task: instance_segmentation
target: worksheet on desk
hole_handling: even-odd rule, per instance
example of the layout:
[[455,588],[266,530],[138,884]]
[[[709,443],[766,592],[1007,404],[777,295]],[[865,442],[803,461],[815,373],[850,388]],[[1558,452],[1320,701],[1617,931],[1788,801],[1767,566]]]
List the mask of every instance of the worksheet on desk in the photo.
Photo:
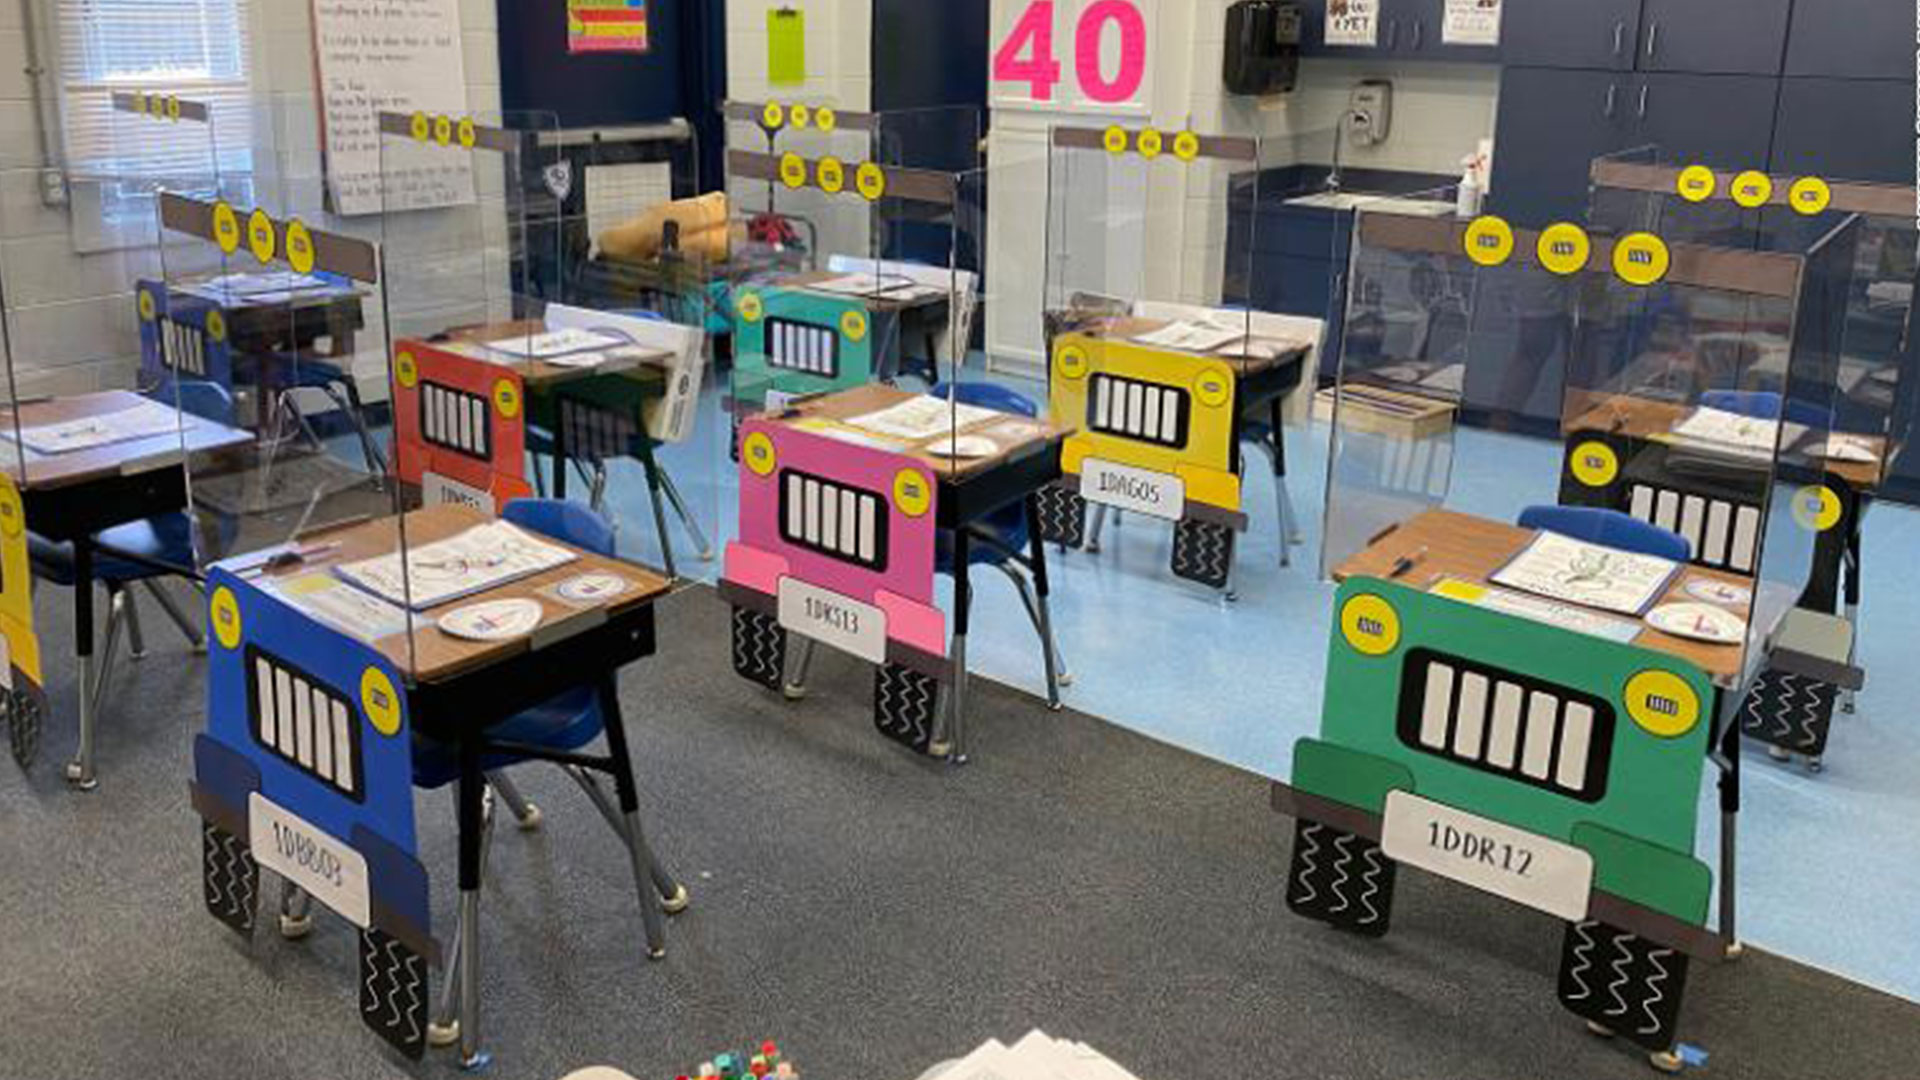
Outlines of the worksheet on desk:
[[1598,609],[1639,616],[1664,594],[1681,567],[1674,561],[1584,542],[1551,532],[1542,532],[1523,550],[1490,578],[1493,583],[1533,594]]
[[882,410],[846,420],[847,424],[864,430],[911,441],[943,436],[1004,414],[992,409],[950,402],[945,399],[923,394]]
[[475,526],[455,536],[408,550],[404,569],[398,552],[336,567],[336,573],[344,579],[384,599],[419,611],[489,590],[575,561],[579,556],[569,550],[542,541],[507,522],[497,521]]
[[21,428],[18,441],[31,451],[41,454],[72,453],[130,441],[177,433],[193,425],[193,420],[174,408],[149,400],[128,408],[57,423]]

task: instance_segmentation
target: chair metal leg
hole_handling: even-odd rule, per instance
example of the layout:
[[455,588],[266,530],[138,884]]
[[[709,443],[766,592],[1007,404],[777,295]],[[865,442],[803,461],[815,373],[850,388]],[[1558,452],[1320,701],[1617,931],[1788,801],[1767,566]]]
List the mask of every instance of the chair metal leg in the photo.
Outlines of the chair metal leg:
[[144,659],[146,655],[146,644],[139,616],[138,606],[135,595],[130,588],[123,587],[119,594],[123,599],[124,620],[128,642],[130,659],[137,662]]
[[601,684],[599,694],[609,748],[613,759],[616,794],[628,853],[651,959],[658,960],[665,956],[666,947],[662,914],[646,895],[650,889],[678,901],[684,899],[684,887],[664,872],[646,839],[639,813],[638,796],[622,715],[613,683],[610,677]]
[[665,466],[661,465],[659,469],[660,478],[668,499],[694,545],[696,556],[701,562],[711,562],[715,556],[715,551],[702,528],[690,510],[682,495]]
[[196,653],[204,652],[206,648],[205,636],[158,581],[149,579],[143,583],[147,591],[151,595],[171,621],[190,644]]
[[[592,772],[577,766],[565,766],[564,770],[588,797],[609,827],[623,843],[627,843],[629,835],[625,819],[611,796],[599,783]],[[668,915],[678,914],[688,906],[688,892],[666,870],[649,848],[651,859],[648,869],[649,875],[660,897],[661,908]]]
[[377,477],[386,474],[386,463],[378,449],[362,413],[361,403],[357,386],[350,376],[339,383],[339,391],[332,384],[325,388],[329,396],[342,408],[356,432],[370,473]]
[[646,442],[642,440],[642,464],[646,477],[650,502],[656,533],[661,545],[665,571],[669,579],[677,581],[679,577],[675,560],[673,545],[667,527],[663,494],[662,471]]
[[[109,614],[106,622],[104,642],[98,660],[98,672],[90,692],[91,709],[83,719],[81,738],[83,756],[90,762],[94,738],[94,728],[111,682],[111,677],[121,626],[126,608],[126,594],[119,586],[109,586]],[[84,686],[82,692],[89,692]]]
[[793,651],[792,672],[783,682],[783,695],[787,701],[798,701],[805,698],[808,691],[807,684],[816,646],[814,639],[802,637],[799,641],[799,647]]
[[1096,504],[1093,510],[1093,518],[1088,533],[1084,549],[1091,554],[1098,554],[1101,549],[1101,541],[1109,511],[1109,507],[1104,504]]
[[[1845,607],[1845,618],[1852,628],[1852,637],[1848,662],[1850,666],[1857,665],[1860,635],[1859,608],[1858,603],[1848,603]],[[1857,708],[1856,691],[1852,689],[1843,689],[1840,698],[1840,708],[1843,714],[1855,714]]]
[[312,930],[311,897],[307,892],[290,881],[283,881],[279,907],[278,925],[281,936],[288,940],[300,940],[308,936]]
[[523,831],[535,831],[541,826],[542,814],[539,807],[524,797],[505,770],[499,770],[486,773],[488,784],[513,815],[519,828]]
[[1044,598],[1037,602],[1034,593],[1025,576],[1009,564],[1002,563],[997,566],[1012,583],[1041,642],[1049,709],[1057,711],[1062,707],[1060,691],[1061,685],[1057,651],[1051,635],[1050,616],[1044,606]]

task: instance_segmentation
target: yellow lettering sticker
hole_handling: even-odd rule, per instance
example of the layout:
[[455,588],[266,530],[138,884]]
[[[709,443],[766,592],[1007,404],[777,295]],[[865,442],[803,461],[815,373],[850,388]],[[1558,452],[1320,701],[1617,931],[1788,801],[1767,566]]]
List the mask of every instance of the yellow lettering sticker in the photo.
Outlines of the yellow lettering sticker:
[[1717,178],[1712,169],[1702,165],[1693,165],[1681,170],[1676,183],[1678,194],[1685,200],[1695,203],[1703,202],[1712,197],[1717,189]]
[[1803,528],[1813,532],[1827,532],[1839,525],[1844,514],[1844,504],[1838,495],[1830,488],[1824,485],[1812,485],[1801,488],[1795,495],[1793,501],[1793,514],[1795,519]]
[[1399,643],[1401,632],[1398,614],[1386,600],[1374,594],[1360,594],[1349,599],[1341,609],[1341,631],[1348,644],[1359,653],[1374,658],[1392,653]]
[[237,596],[228,586],[222,585],[215,590],[209,602],[209,615],[216,640],[224,648],[230,650],[237,648],[241,642],[243,629],[242,618]]
[[1184,131],[1175,136],[1173,148],[1176,157],[1185,162],[1192,162],[1199,157],[1201,150],[1201,141],[1198,135],[1190,131]]
[[798,189],[806,185],[808,174],[807,163],[799,154],[790,152],[781,157],[779,172],[782,182],[790,189]]
[[463,148],[470,149],[474,148],[477,142],[478,130],[472,118],[463,118],[460,123],[458,129],[458,141]]
[[1658,237],[1641,231],[1624,237],[1616,243],[1613,254],[1613,268],[1618,278],[1629,284],[1643,287],[1655,284],[1663,279],[1670,268],[1671,256],[1666,244]]
[[218,309],[208,310],[205,320],[205,327],[208,335],[215,343],[223,343],[227,340],[228,329],[224,314]]
[[820,188],[828,194],[838,194],[844,190],[845,182],[844,165],[836,158],[829,156],[823,158],[818,162],[816,170],[816,180]]
[[1513,252],[1515,240],[1511,228],[1505,220],[1497,216],[1489,215],[1478,218],[1467,227],[1463,240],[1464,251],[1472,261],[1483,267],[1496,267],[1506,262]]
[[840,320],[840,328],[845,337],[851,342],[858,343],[865,340],[869,329],[867,315],[861,310],[851,310],[844,313]]
[[499,413],[505,418],[512,419],[519,415],[521,407],[521,398],[519,389],[512,380],[503,378],[497,381],[493,389],[493,400]]
[[814,123],[816,128],[823,133],[833,133],[837,128],[837,113],[831,108],[822,106],[816,109],[814,115]]
[[241,231],[237,215],[233,207],[224,201],[215,203],[212,216],[212,225],[213,237],[222,254],[231,255],[238,250],[241,240]]
[[369,666],[363,673],[360,683],[361,702],[369,722],[380,735],[394,738],[399,732],[401,723],[401,703],[391,679],[379,667]]
[[431,122],[428,116],[423,112],[415,112],[410,119],[409,130],[412,138],[416,141],[423,142],[427,141],[431,133]]
[[1753,169],[1741,173],[1733,181],[1731,195],[1734,201],[1740,206],[1751,209],[1763,206],[1772,198],[1773,190],[1772,179],[1766,174]]
[[772,440],[765,432],[756,431],[750,434],[743,440],[741,452],[743,461],[754,474],[763,477],[771,475],[777,465],[776,449]]
[[1701,717],[1701,702],[1691,686],[1678,675],[1663,670],[1648,670],[1634,675],[1627,683],[1624,694],[1627,710],[1634,721],[1645,731],[1660,738],[1678,738],[1693,730]]
[[1148,129],[1139,133],[1136,144],[1138,151],[1142,157],[1148,160],[1152,160],[1162,155],[1164,144],[1164,137],[1156,130]]
[[433,124],[433,139],[442,147],[449,146],[453,140],[454,126],[451,118],[443,115],[435,117]]
[[777,102],[771,102],[765,105],[762,115],[762,126],[770,130],[778,130],[784,126],[786,117],[786,109]]
[[157,303],[152,293],[143,289],[138,295],[137,308],[141,321],[149,323],[154,322],[157,317]]
[[902,469],[895,477],[893,488],[895,506],[905,515],[916,518],[923,516],[931,509],[933,500],[933,486],[924,473],[911,469]]
[[1086,350],[1079,345],[1067,345],[1059,350],[1056,366],[1059,373],[1063,378],[1074,380],[1084,378],[1090,368],[1090,359]]
[[286,225],[286,254],[288,262],[294,271],[301,274],[310,273],[314,268],[316,256],[313,240],[309,230],[299,219],[293,219]]
[[1816,215],[1825,211],[1832,202],[1832,193],[1828,184],[1821,177],[1803,177],[1794,183],[1789,190],[1789,203],[1795,211],[1807,216]]
[[1130,144],[1130,139],[1126,130],[1118,126],[1111,126],[1104,131],[1103,138],[1103,147],[1111,154],[1118,155],[1126,152]]
[[418,365],[414,354],[409,351],[403,351],[398,354],[395,364],[395,375],[401,386],[407,389],[414,389],[418,383]]
[[270,262],[277,253],[278,237],[274,222],[263,210],[255,209],[248,219],[247,237],[250,250],[259,262],[264,263]]
[[1606,488],[1619,477],[1620,463],[1616,451],[1606,443],[1596,440],[1589,440],[1575,447],[1569,456],[1569,470],[1577,481],[1588,488]]
[[879,165],[870,162],[861,164],[856,172],[856,188],[861,195],[870,201],[877,201],[885,195],[888,186],[886,173]]
[[736,302],[736,310],[740,317],[748,323],[758,323],[764,315],[764,304],[758,293],[748,292],[741,295]]
[[1210,408],[1217,408],[1228,404],[1232,398],[1234,387],[1234,378],[1231,370],[1223,366],[1211,366],[1202,370],[1195,378],[1193,385],[1194,394],[1201,404]]
[[1575,274],[1585,269],[1591,256],[1592,247],[1590,239],[1583,229],[1574,224],[1562,222],[1550,226],[1541,233],[1537,243],[1537,258],[1541,265],[1553,273],[1564,276]]
[[789,113],[789,123],[796,129],[804,129],[810,126],[813,114],[807,105],[798,103],[791,106]]

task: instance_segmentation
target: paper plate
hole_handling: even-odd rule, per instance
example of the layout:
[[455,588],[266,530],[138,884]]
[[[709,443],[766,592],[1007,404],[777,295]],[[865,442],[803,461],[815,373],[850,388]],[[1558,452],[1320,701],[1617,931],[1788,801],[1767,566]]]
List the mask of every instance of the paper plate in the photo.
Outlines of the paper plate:
[[560,583],[556,588],[556,594],[564,600],[574,603],[590,604],[601,602],[625,592],[628,587],[626,580],[618,575],[606,573],[590,573],[577,576]]
[[1751,590],[1742,586],[1713,579],[1695,578],[1687,583],[1685,591],[1697,600],[1728,607],[1748,606],[1752,598]]
[[1737,644],[1744,641],[1747,625],[1744,620],[1722,608],[1702,603],[1678,603],[1657,607],[1647,615],[1645,620],[1649,626],[1675,637],[1715,644]]
[[538,602],[528,599],[512,599],[475,604],[453,610],[439,618],[438,625],[442,631],[453,637],[474,641],[502,641],[529,634],[542,621],[542,608]]
[[937,456],[961,459],[976,459],[991,456],[999,451],[999,445],[992,440],[981,436],[962,436],[951,440],[937,439],[927,447],[927,451]]

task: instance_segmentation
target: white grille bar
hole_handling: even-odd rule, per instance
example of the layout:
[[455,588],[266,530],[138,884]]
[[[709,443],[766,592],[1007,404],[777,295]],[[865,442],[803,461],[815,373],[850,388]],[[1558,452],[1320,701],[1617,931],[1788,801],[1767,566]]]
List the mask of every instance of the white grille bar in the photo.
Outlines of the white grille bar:
[[765,323],[766,356],[771,367],[834,378],[838,376],[838,334],[834,330],[786,319],[770,318]]
[[458,452],[483,461],[492,459],[487,400],[482,396],[431,382],[422,382],[420,396],[422,436],[429,444]]
[[1416,711],[1403,717],[1402,739],[1429,753],[1557,791],[1588,797],[1605,784],[1605,777],[1589,777],[1602,740],[1610,737],[1610,720],[1605,722],[1593,703],[1562,694],[1426,656],[1416,658],[1410,670],[1423,682],[1416,699],[1404,707]]
[[207,370],[204,330],[169,319],[162,319],[159,324],[162,363],[168,369],[194,376],[206,376]]
[[1692,562],[1705,567],[1751,573],[1756,564],[1760,534],[1760,510],[1755,507],[1638,483],[1630,491],[1628,511],[1633,517],[1679,534],[1689,543]]
[[1092,395],[1089,405],[1089,426],[1096,432],[1178,449],[1186,443],[1185,420],[1189,400],[1186,392],[1180,388],[1096,373],[1092,381]]
[[885,554],[882,534],[884,507],[879,495],[796,472],[784,472],[782,534],[785,540],[840,559],[875,568]]
[[253,660],[254,733],[258,742],[285,762],[351,796],[356,789],[353,729],[354,714],[345,701],[321,684],[255,650]]

